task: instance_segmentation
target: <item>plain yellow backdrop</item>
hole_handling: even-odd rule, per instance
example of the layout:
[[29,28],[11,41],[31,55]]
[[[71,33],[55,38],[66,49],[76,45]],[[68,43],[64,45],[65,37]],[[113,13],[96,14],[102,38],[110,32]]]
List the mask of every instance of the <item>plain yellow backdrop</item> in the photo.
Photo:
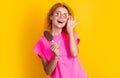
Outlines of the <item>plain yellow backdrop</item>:
[[64,2],[68,4],[73,10],[77,19],[81,22],[77,25],[75,29],[77,33],[81,40],[79,47],[80,52],[79,54],[79,58],[84,68],[87,73],[89,78],[120,78],[120,27],[120,23],[119,25],[120,19],[120,11],[119,13],[120,7],[120,3],[116,0],[112,1],[108,0],[9,0],[7,1],[1,1],[1,21],[0,25],[1,29],[0,32],[1,36],[0,45],[1,43],[0,60],[0,78],[50,78],[44,73],[41,61],[33,51],[34,46],[37,41],[41,36],[46,26],[45,23],[45,18],[47,14],[48,11],[53,4],[57,2]]

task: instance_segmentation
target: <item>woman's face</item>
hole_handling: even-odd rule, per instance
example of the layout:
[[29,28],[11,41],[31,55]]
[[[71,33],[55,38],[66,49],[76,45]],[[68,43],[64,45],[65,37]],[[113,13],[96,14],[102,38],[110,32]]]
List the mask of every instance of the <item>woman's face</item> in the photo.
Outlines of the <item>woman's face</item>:
[[53,16],[52,14],[50,18],[52,21],[52,26],[56,26],[58,28],[63,28],[66,24],[68,17],[68,12],[66,8],[63,7],[59,7],[54,11]]

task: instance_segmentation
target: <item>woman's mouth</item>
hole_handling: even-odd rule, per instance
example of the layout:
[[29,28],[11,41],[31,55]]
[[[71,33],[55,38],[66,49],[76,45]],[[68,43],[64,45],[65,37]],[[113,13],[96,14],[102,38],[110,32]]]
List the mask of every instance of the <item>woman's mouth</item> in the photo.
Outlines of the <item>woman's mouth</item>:
[[57,22],[60,24],[62,24],[66,21],[61,20],[57,20]]

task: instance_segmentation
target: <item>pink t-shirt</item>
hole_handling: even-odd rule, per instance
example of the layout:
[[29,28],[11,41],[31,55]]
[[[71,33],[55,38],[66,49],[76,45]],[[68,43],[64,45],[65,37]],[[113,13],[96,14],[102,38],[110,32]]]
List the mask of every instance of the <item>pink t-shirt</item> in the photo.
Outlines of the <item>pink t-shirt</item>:
[[[87,78],[87,75],[84,70],[82,66],[79,61],[78,57],[74,57],[70,55],[69,39],[68,35],[66,33],[62,32],[62,33],[58,35],[53,37],[55,42],[57,42],[57,43],[59,47],[59,53],[60,51],[56,67],[52,74],[51,74],[50,78]],[[54,54],[50,49],[50,45],[51,43],[43,36],[42,36],[35,46],[34,51],[36,53],[42,58],[46,59],[48,62],[51,61],[52,57],[53,59]],[[80,40],[74,31],[74,36],[77,42],[78,45],[80,41]]]

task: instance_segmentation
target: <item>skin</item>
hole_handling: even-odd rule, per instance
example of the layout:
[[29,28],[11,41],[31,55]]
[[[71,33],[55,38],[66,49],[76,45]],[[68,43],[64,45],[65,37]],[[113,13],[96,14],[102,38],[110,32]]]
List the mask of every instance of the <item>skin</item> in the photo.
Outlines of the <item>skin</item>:
[[[67,22],[67,27],[66,27],[70,40],[70,52],[71,56],[76,57],[78,54],[78,49],[76,41],[75,41],[73,32],[75,31],[73,31],[74,27],[79,23],[75,21],[77,20],[75,19],[73,19],[72,16],[67,16],[67,17],[66,19],[65,14],[68,14],[68,12],[66,8],[62,7],[58,7],[54,12],[53,15],[50,16],[50,18],[52,21],[52,29],[51,33],[54,37],[54,35],[59,35],[62,31],[62,29],[65,25]],[[47,75],[51,75],[55,68],[56,67],[59,54],[59,48],[58,44],[54,41],[52,41],[50,48],[54,54],[54,56],[50,62],[49,63],[46,59],[42,58],[41,58],[44,68],[45,71]],[[58,20],[63,22],[64,23],[60,24],[57,22]],[[61,13],[58,15],[56,15],[56,11],[57,12]]]

